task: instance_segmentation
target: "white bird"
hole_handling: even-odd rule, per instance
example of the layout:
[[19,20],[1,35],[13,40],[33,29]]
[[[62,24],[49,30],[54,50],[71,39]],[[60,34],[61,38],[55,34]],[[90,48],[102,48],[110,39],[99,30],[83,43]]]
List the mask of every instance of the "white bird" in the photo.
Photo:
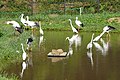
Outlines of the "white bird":
[[69,19],[70,23],[73,33],[78,33],[78,31],[73,27],[71,19]]
[[109,26],[105,26],[103,29],[104,32],[105,30],[108,34],[111,30],[117,29],[113,27],[108,25]]
[[12,25],[16,31],[18,31],[20,33],[24,32],[23,31],[23,29],[21,27],[18,22],[14,21],[7,21],[7,24],[12,24]]
[[40,46],[43,41],[43,36],[40,36],[39,43],[39,48]]
[[103,35],[106,31],[103,31],[100,35],[94,38],[93,41],[98,41]]
[[69,44],[71,47],[74,42],[75,44],[75,39],[77,38],[78,34],[74,35],[71,37],[72,38],[66,37],[66,40],[70,41],[69,42]]
[[106,26],[103,28],[103,32],[92,41],[97,41],[102,37],[105,32],[106,32],[110,35],[109,33],[110,31],[116,29],[114,27],[110,26]]
[[77,51],[77,47],[80,46],[81,46],[81,40],[82,40],[80,35],[77,34],[77,36],[75,40],[75,47]]
[[20,75],[22,79],[24,71],[25,70],[27,66],[26,62],[23,62],[22,65],[22,71]]
[[41,27],[41,22],[39,22],[40,26],[40,30],[38,31],[40,31],[40,35],[43,35],[44,33]]
[[97,42],[93,42],[93,43],[97,49],[103,53],[103,49]]
[[103,46],[103,54],[101,55],[106,56],[107,54],[107,52],[109,48],[109,42],[105,43],[105,42],[101,37],[100,41],[102,42]]
[[92,67],[93,67],[93,63],[94,65],[93,61],[92,52],[92,48],[91,48],[87,51],[87,55],[90,59]]
[[83,27],[83,23],[77,19],[79,18],[77,16],[75,22],[78,27],[78,32],[80,28]]
[[20,21],[24,24],[22,25],[27,26],[26,21],[26,19],[24,19],[24,14],[21,14]]
[[23,60],[26,60],[27,56],[27,54],[24,49],[23,44],[22,42],[21,44],[23,53],[22,56]]
[[92,35],[91,41],[88,43],[87,48],[88,49],[92,48],[93,39],[94,35],[94,32]]
[[71,46],[69,44],[69,50],[67,56],[70,55],[74,54],[73,53],[73,50]]
[[36,27],[39,27],[39,24],[38,23],[33,21],[29,21],[29,17],[27,15],[26,17],[27,19],[25,23],[26,24],[32,28],[32,29]]
[[112,30],[116,29],[117,28],[107,25],[109,26],[105,26],[103,29],[103,31],[107,32],[110,37],[109,31],[110,32]]

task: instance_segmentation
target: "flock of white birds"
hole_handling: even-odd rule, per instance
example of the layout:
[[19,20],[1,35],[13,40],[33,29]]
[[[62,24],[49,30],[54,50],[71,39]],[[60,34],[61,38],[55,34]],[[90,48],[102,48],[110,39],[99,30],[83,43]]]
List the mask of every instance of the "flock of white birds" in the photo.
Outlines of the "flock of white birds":
[[[92,37],[90,41],[87,46],[88,51],[87,54],[90,59],[91,59],[91,63],[93,66],[92,52],[92,48],[93,44],[94,44],[96,48],[100,49],[102,52],[103,50],[100,45],[96,43],[99,39],[103,44],[104,45],[103,47],[106,51],[107,49],[105,48],[109,48],[107,46],[107,44],[105,44],[104,39],[103,41],[101,37],[105,34],[103,33],[108,33],[108,35],[110,35],[109,32],[114,29],[115,29],[114,27],[110,26],[106,26],[103,28],[103,32],[101,34],[94,38],[94,34],[93,32]],[[73,32],[74,33],[76,33],[71,37],[73,38],[66,37],[66,40],[70,41],[69,42],[69,49],[68,54],[71,55],[73,54],[73,50],[71,46],[72,46],[73,43],[75,43],[76,47],[81,45],[81,38],[78,34],[80,30],[80,28],[84,26],[82,22],[78,20],[78,18],[77,16],[75,22],[78,27],[77,29],[73,26],[72,21],[73,20],[69,19],[71,28]],[[24,14],[21,14],[20,19],[21,23],[26,27],[28,27],[32,29],[33,30],[34,28],[38,28],[39,26],[40,36],[41,34],[40,39],[39,45],[41,42],[41,38],[43,41],[43,37],[44,33],[41,27],[41,22],[38,22],[30,21],[28,16],[27,15],[25,19],[24,16]],[[23,33],[23,29],[17,21],[7,21],[7,24],[12,24],[12,25],[15,30],[16,31],[20,33],[20,34]],[[22,55],[23,61],[24,61],[25,61],[28,56],[26,52],[25,51],[23,44],[22,42],[21,44],[23,53]],[[26,44],[28,45],[27,50],[28,48],[28,51],[31,46],[33,41],[33,37],[29,37],[31,38],[28,38]],[[26,67],[26,63],[25,62],[23,62],[22,66],[23,66],[23,69],[21,75],[22,76],[24,71]]]

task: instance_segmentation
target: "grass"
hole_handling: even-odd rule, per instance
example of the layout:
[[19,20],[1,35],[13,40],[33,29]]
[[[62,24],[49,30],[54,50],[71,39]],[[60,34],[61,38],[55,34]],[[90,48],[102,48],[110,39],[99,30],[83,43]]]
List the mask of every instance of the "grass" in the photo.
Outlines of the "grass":
[[[81,31],[86,31],[86,32],[90,31],[94,31],[98,32],[102,31],[102,28],[107,25],[110,25],[116,27],[116,30],[112,31],[113,32],[120,32],[120,23],[114,22],[107,22],[108,19],[114,17],[119,17],[120,15],[119,13],[97,13],[95,14],[82,14],[81,16],[79,15],[56,15],[58,14],[45,15],[37,14],[33,16],[28,15],[30,16],[30,20],[37,21],[41,21],[42,25],[42,28],[45,30],[71,30],[71,29],[68,18],[69,19],[70,18],[72,20],[74,28],[75,27],[77,27],[74,22],[75,21],[75,17],[78,16],[82,23],[83,22],[85,27],[83,27]],[[5,17],[1,17],[0,24],[0,66],[0,71],[1,71],[6,68],[12,63],[18,62],[21,61],[21,56],[22,54],[21,45],[19,44],[24,43],[24,44],[26,43],[26,39],[30,36],[31,36],[31,30],[27,31],[24,31],[21,35],[15,36],[13,33],[14,29],[9,25],[8,25],[4,23],[8,20],[15,20],[19,22],[21,25],[20,21],[19,16],[15,17],[17,16],[12,17],[10,16],[3,16]],[[4,76],[6,77],[0,75],[0,80],[9,80],[7,79],[5,78],[8,76]],[[20,51],[20,53],[15,52],[17,51]],[[15,78],[11,79],[10,80],[15,80],[13,79]],[[25,45],[24,45],[25,47],[27,46]]]

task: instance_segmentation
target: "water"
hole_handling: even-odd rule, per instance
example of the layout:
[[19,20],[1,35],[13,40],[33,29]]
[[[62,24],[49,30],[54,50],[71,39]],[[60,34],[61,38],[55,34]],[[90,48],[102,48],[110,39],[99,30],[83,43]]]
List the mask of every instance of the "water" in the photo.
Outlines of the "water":
[[[78,34],[80,35],[74,35],[74,37],[72,32],[62,31],[46,31],[44,36],[41,36],[41,38],[38,34],[37,36],[34,35],[33,51],[30,54],[29,52],[29,57],[26,61],[19,63],[12,64],[12,65],[8,67],[5,71],[9,74],[15,74],[20,78],[18,79],[27,80],[119,80],[120,78],[120,62],[119,64],[120,58],[120,35],[116,33],[111,33],[111,35],[109,38],[104,35],[101,40],[95,43],[93,43],[93,45],[92,49],[88,50],[86,49],[87,45],[90,41],[92,34],[93,33],[88,33],[82,32]],[[63,49],[64,52],[69,52],[69,56],[65,57],[52,57],[54,58],[47,57],[47,54],[53,50],[51,49]],[[66,40],[66,37],[73,37],[72,40],[74,41],[73,43]],[[95,37],[96,36],[100,33],[95,33]]]

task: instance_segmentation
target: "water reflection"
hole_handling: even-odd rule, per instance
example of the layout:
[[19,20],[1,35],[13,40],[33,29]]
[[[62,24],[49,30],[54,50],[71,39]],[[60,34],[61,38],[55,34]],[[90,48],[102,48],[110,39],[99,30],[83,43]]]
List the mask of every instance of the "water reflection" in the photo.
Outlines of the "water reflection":
[[109,41],[105,42],[101,37],[100,41],[102,42],[103,46],[103,51],[102,55],[105,56],[106,56],[109,48]]
[[93,60],[92,53],[93,55],[92,50],[92,48],[89,48],[88,52],[87,50],[87,55],[90,60],[92,68],[93,66],[94,62],[93,64]]
[[22,79],[23,75],[23,74],[27,66],[27,65],[25,61],[23,61],[22,64],[22,69],[21,74],[20,75]]
[[45,37],[41,36],[40,35],[39,44],[39,48],[41,44],[43,42],[43,38]]

